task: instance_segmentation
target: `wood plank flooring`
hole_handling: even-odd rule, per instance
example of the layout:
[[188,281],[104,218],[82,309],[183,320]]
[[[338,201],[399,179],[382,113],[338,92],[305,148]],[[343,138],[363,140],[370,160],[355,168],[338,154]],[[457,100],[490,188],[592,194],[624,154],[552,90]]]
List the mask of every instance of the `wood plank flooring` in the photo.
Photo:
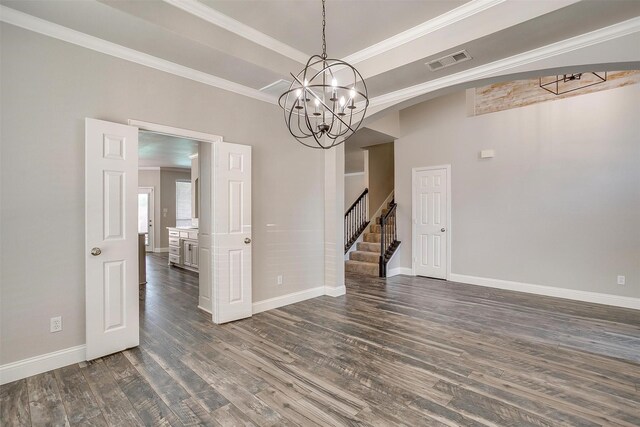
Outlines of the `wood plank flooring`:
[[52,425],[111,426],[293,426],[363,425],[384,426],[640,426],[640,312],[401,275],[390,279],[348,276],[346,297],[322,297],[259,314],[246,320],[220,326],[212,325],[209,315],[197,309],[197,275],[166,266],[166,256],[150,255],[147,260],[148,283],[141,294],[141,346],[88,363],[69,366],[0,387],[0,419],[2,426]]

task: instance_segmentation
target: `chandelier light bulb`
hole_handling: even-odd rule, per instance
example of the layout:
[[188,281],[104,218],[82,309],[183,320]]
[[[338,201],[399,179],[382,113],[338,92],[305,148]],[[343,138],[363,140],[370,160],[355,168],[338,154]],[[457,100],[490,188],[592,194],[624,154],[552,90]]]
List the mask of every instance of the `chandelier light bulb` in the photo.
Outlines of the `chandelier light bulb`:
[[295,92],[296,97],[299,98],[300,98],[302,93],[301,89],[297,89]]
[[316,98],[314,102],[315,102],[315,106],[317,107],[321,104],[320,103],[319,99]]
[[346,103],[345,97],[343,96],[341,96],[339,100],[339,103],[341,107],[344,107]]
[[332,85],[333,88],[336,88],[337,86],[337,81],[334,77],[332,80],[331,86]]
[[354,99],[356,96],[356,92],[355,88],[352,88],[349,93],[351,99]]
[[308,85],[308,81],[306,78],[304,81],[304,87],[307,87]]

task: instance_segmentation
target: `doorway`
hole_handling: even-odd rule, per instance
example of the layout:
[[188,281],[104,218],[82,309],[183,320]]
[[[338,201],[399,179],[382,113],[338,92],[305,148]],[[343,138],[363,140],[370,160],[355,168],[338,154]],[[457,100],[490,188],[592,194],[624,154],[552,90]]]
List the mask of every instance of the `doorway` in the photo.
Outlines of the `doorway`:
[[138,269],[138,134],[142,131],[195,140],[199,143],[199,165],[200,177],[198,187],[200,191],[198,244],[195,248],[200,271],[199,280],[200,289],[209,292],[211,319],[217,324],[252,316],[251,275],[251,146],[222,142],[223,137],[150,123],[130,120],[127,125],[86,118],[85,164],[86,190],[86,259],[86,348],[88,360],[137,346],[139,342]]
[[450,274],[451,250],[451,169],[450,165],[416,168],[412,169],[412,231],[413,275],[423,276],[440,279],[448,279]]
[[154,252],[154,230],[153,226],[155,209],[154,204],[154,187],[138,187],[138,233],[144,234],[144,243],[146,252]]

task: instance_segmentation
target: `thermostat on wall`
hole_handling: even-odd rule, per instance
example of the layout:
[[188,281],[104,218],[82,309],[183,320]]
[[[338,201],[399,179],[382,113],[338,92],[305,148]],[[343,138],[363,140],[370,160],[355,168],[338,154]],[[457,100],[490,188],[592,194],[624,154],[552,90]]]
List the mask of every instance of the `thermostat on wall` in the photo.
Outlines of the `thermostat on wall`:
[[480,153],[480,158],[491,158],[495,157],[495,151],[491,149],[487,149],[489,150],[482,150]]

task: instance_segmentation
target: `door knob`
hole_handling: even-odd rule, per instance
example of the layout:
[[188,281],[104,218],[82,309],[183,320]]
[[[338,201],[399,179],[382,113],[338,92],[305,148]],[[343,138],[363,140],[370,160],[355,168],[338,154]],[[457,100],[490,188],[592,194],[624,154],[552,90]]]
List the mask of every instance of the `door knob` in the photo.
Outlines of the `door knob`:
[[90,253],[91,253],[92,256],[99,256],[101,253],[101,249],[96,247],[95,247],[93,248],[92,248]]
[[244,241],[245,244],[249,244],[251,243],[251,239],[249,238],[245,238]]
[[441,230],[441,232],[445,232],[445,228],[441,228],[440,232]]

